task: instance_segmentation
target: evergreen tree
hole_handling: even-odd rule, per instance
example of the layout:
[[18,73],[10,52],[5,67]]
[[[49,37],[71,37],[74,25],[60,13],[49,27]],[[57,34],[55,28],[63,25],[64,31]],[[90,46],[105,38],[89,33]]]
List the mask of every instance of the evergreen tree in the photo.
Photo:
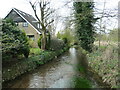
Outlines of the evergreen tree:
[[93,10],[94,6],[93,2],[75,2],[73,3],[75,12],[74,11],[75,17],[75,27],[78,38],[80,42],[81,47],[87,51],[91,52],[92,50],[93,43],[95,39],[94,38],[94,26],[93,26],[96,20],[94,17]]
[[2,53],[3,57],[8,56],[6,55],[11,56],[9,55],[16,56],[21,54],[25,54],[23,55],[27,58],[29,54],[30,48],[29,50],[29,45],[27,36],[26,36],[25,32],[21,31],[11,19],[8,19],[4,20],[2,27],[2,41],[1,39],[2,45]]

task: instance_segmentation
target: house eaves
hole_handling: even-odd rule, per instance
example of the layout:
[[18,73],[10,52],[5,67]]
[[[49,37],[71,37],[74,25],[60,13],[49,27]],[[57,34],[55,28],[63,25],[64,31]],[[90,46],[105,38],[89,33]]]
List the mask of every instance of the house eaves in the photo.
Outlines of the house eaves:
[[13,8],[13,9],[17,14],[21,16],[21,18],[22,18],[29,24],[36,30],[38,34],[41,34],[40,30],[39,32],[38,29],[29,22],[24,16],[20,13],[19,12],[17,9]]

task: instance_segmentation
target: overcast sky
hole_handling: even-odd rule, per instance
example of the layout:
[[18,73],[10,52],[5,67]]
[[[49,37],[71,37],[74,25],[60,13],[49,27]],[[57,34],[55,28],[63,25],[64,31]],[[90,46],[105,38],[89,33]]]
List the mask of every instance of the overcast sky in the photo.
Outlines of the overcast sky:
[[[29,0],[6,0],[1,0],[0,3],[0,10],[1,14],[0,12],[0,17],[3,18],[7,15],[12,8],[16,8],[27,13],[34,15],[33,12],[33,11],[29,3]],[[63,5],[62,1],[64,0],[52,0],[52,3],[53,7],[58,8],[62,6]],[[30,0],[31,1],[33,2],[37,0]],[[63,11],[63,13],[67,13],[65,12]]]
[[[29,1],[29,0],[1,0],[0,3],[0,18],[4,18],[10,11],[12,8],[16,8],[30,14],[34,16],[33,10],[32,9],[29,3]],[[62,15],[66,15],[67,17],[67,13],[70,11],[66,8],[63,8],[64,3],[62,3],[68,0],[51,0],[52,2],[52,4],[54,8],[58,8],[61,7],[60,11],[58,12]],[[107,1],[106,6],[106,7],[111,9],[119,7],[118,6],[118,4],[119,0],[106,0],[106,3]],[[97,3],[96,7],[102,9],[103,7],[103,3],[105,0],[93,0],[96,2],[97,1]],[[31,0],[30,1],[34,1],[33,2],[37,0]],[[81,0],[77,0],[79,1]]]
[[[29,0],[1,0],[0,3],[0,17],[3,18],[7,15],[12,8],[16,8],[21,10],[27,13],[32,14],[33,14],[32,8],[31,7],[29,3]],[[109,4],[106,4],[106,7],[113,8],[118,6],[118,1],[120,0],[106,0],[106,2]],[[64,3],[62,2],[65,1],[63,2],[68,1],[66,0],[51,0],[52,2],[53,4],[54,2],[53,7],[59,8],[60,6],[61,8]],[[94,0],[96,2],[97,1],[100,5],[97,6],[98,8],[102,8],[102,5],[99,3],[104,1],[105,0]],[[63,13],[67,13],[65,10],[65,9],[60,8],[63,9],[60,11]],[[30,0],[34,2],[35,1],[37,0]],[[76,0],[79,1],[81,0]]]

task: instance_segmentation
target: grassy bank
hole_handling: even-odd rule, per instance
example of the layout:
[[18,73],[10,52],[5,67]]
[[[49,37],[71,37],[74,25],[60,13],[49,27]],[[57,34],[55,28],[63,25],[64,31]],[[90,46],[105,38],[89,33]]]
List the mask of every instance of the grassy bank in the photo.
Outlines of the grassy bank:
[[75,77],[74,80],[75,84],[74,82],[75,88],[92,88],[92,85],[90,81],[84,77],[83,76],[81,77]]
[[104,82],[106,82],[112,86],[110,87],[117,87],[117,82],[118,70],[117,72],[118,68],[118,49],[117,45],[112,45],[113,44],[109,45],[102,45],[96,50],[94,50],[94,52],[89,54],[88,56],[89,66],[93,68],[92,69],[96,71],[102,78]]
[[108,88],[110,90],[110,85],[105,82],[103,82],[102,77],[95,71],[93,67],[89,66],[89,64],[87,56],[88,52],[87,53],[84,49],[80,48],[77,48],[78,52],[78,55],[79,59],[77,64],[76,69],[78,73],[78,74],[74,79],[74,84],[75,86],[73,87],[78,88],[90,88],[88,89],[93,88]]
[[18,62],[14,64],[9,67],[10,66],[6,67],[3,67],[2,78],[3,81],[1,82],[4,82],[15,79],[17,77],[25,73],[26,72],[30,71],[41,65],[46,63],[50,61],[60,55],[64,52],[68,50],[68,47],[64,47],[63,49],[55,51],[40,51],[36,49],[31,49],[33,50],[29,58],[24,58]]

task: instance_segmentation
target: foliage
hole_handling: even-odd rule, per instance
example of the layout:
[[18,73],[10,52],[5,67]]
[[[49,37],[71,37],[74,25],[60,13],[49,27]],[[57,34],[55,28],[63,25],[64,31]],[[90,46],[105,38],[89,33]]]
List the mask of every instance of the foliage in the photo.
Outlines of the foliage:
[[[49,50],[51,41],[51,37],[49,32],[48,35],[46,37],[46,49]],[[42,40],[42,35],[41,35],[38,40],[38,45],[41,50]]]
[[69,49],[66,47],[63,48],[57,51],[45,51],[41,50],[38,48],[32,48],[31,51],[35,53],[40,53],[37,55],[35,55],[31,57],[25,58],[23,58],[18,62],[10,67],[3,67],[3,70],[2,77],[3,75],[2,79],[3,81],[2,82],[8,81],[14,79],[18,76],[19,76],[24,73],[28,71],[30,71],[36,68],[36,67],[46,63],[51,60],[57,56],[61,55],[63,52],[60,51],[65,51]]
[[[61,40],[56,38],[52,38],[51,39],[50,34],[48,34],[46,40],[47,41],[46,48],[48,50],[58,50],[64,47],[64,43],[63,40]],[[38,41],[38,45],[41,50],[41,43],[42,35],[41,35]]]
[[57,34],[57,38],[61,39],[65,42],[63,43],[70,45],[76,42],[77,42],[76,39],[74,35],[75,34],[71,32],[71,29],[66,29],[61,32],[58,32]]
[[51,39],[50,50],[58,50],[63,48],[64,46],[64,42],[62,40],[54,38]]
[[28,58],[30,50],[28,39],[25,33],[25,32],[22,31],[21,35],[22,36],[18,38],[21,42],[22,43],[21,46],[19,46],[18,54],[24,54],[25,57]]
[[110,31],[109,36],[108,35],[109,40],[117,42],[118,40],[118,29],[114,29]]
[[75,24],[76,32],[78,36],[78,38],[80,42],[81,47],[86,50],[90,52],[92,51],[92,47],[94,40],[94,29],[93,25],[95,22],[96,21],[93,14],[93,10],[94,6],[93,2],[74,2],[73,5],[74,3],[75,17]]
[[[96,34],[95,38],[96,36],[95,41],[98,41],[99,39],[103,41],[108,41],[108,35],[106,34]],[[100,37],[101,37],[101,38],[100,39]]]
[[18,28],[16,26],[12,20],[7,19],[5,20],[4,21],[2,27],[2,34],[3,32],[2,37],[2,50],[3,56],[9,55],[16,56],[21,54],[25,54],[23,55],[27,58],[29,54],[29,50],[30,52],[29,47],[28,39],[25,33],[25,32],[22,31]]
[[42,51],[40,48],[39,48],[30,48],[30,55],[38,55],[43,52]]
[[61,35],[59,31],[57,34],[57,38],[60,39],[61,37]]
[[98,50],[96,50],[88,55],[89,66],[90,65],[101,77],[102,75],[102,79],[113,87],[115,87],[117,82],[118,70],[118,47],[114,45],[111,45],[107,46],[100,46]]
[[64,24],[64,29],[57,33],[57,38],[62,39],[66,45],[70,46],[74,44],[75,43],[77,43],[77,38],[74,36],[76,35],[74,29],[73,31],[72,24],[73,24],[71,20],[72,19],[68,17],[68,18],[65,19]]
[[38,45],[41,50],[41,42],[42,36],[41,34],[38,40]]
[[[75,80],[75,88],[88,88],[92,88],[90,81],[83,77],[76,77]],[[90,89],[88,89],[88,90],[89,90]]]
[[30,48],[34,48],[35,47],[34,42],[33,40],[29,38],[28,43],[29,41]]
[[65,44],[69,43],[68,42],[68,39],[66,38],[62,38]]

